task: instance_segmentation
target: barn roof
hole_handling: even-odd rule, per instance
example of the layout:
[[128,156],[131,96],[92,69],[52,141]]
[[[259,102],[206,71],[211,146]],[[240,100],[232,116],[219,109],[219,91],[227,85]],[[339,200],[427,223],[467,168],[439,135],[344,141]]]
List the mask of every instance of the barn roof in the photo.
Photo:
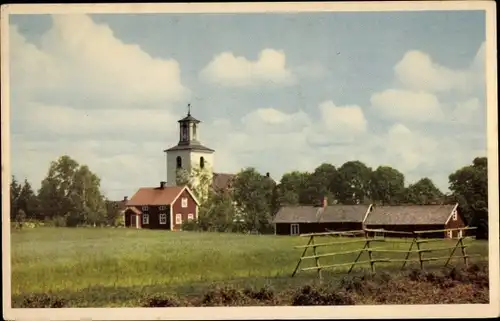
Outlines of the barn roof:
[[319,222],[363,222],[364,219],[369,206],[363,205],[334,205],[332,206],[327,206],[323,211],[319,218]]
[[186,188],[190,194],[191,194],[197,203],[199,203],[194,196],[189,190],[186,186],[165,186],[163,187],[143,187],[138,190],[127,203],[127,206],[160,205],[171,205]]
[[310,223],[317,222],[318,218],[317,216],[319,211],[320,207],[306,206],[289,206],[280,208],[275,217],[272,223]]
[[280,208],[273,221],[273,223],[312,223],[316,222],[320,223],[335,222],[361,222],[363,221],[369,206],[361,205],[332,205],[324,208],[323,207],[307,206],[288,206]]
[[366,219],[365,224],[368,225],[422,225],[445,224],[446,222],[457,205],[419,205],[397,206],[373,206],[373,209]]

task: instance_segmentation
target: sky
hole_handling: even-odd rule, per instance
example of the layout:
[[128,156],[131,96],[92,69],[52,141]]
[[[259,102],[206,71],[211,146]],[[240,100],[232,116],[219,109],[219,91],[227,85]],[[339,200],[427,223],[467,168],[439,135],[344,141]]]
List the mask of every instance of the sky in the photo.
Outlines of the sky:
[[339,167],[346,161],[359,160],[371,167],[392,166],[405,174],[406,185],[429,176],[442,191],[448,191],[448,175],[479,156],[486,156],[485,11],[405,11],[401,12],[366,12],[218,14],[111,14],[10,15],[11,162],[13,175],[20,180],[27,178],[37,190],[52,161],[65,154],[86,165],[101,178],[101,188],[108,198],[117,199],[132,195],[140,186],[155,186],[166,179],[165,155],[162,151],[178,142],[178,120],[186,114],[188,102],[192,105],[192,115],[202,121],[198,134],[202,144],[215,150],[215,172],[236,173],[244,167],[253,167],[279,181],[283,173],[295,170],[311,171],[325,161]]

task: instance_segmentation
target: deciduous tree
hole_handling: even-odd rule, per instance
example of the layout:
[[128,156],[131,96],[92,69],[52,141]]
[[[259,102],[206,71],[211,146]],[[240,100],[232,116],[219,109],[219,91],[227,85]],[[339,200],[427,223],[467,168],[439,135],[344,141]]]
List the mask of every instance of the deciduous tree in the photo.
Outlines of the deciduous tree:
[[430,178],[425,177],[413,184],[410,184],[406,190],[406,202],[413,204],[417,204],[422,205],[445,202],[445,196],[435,185]]
[[90,224],[94,225],[104,223],[106,216],[106,211],[105,200],[100,190],[100,180],[98,176],[91,172],[87,165],[79,165],[76,161],[65,155],[51,163],[47,176],[42,182],[39,192],[39,197],[42,207],[43,213],[48,217],[65,217],[67,226],[75,226],[81,224]]
[[488,234],[488,182],[487,157],[478,157],[473,160],[472,165],[465,166],[453,173],[449,177],[450,188],[452,195],[459,204],[462,212],[472,227],[473,226],[478,227],[477,234],[478,237],[486,237]]
[[405,190],[404,181],[404,174],[393,168],[388,166],[380,166],[372,173],[370,182],[371,196],[372,200],[377,203],[389,205],[400,203],[403,199]]

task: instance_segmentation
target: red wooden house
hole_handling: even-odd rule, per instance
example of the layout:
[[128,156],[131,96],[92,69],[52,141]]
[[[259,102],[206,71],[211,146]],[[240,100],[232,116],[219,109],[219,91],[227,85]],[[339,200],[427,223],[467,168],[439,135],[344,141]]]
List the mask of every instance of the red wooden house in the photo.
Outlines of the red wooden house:
[[200,204],[191,190],[186,186],[166,186],[166,182],[161,182],[159,187],[144,187],[139,189],[131,198],[127,203],[127,208],[124,213],[125,217],[125,226],[135,228],[163,229],[176,231],[180,230],[183,223],[190,220],[196,220],[198,217],[198,209]]

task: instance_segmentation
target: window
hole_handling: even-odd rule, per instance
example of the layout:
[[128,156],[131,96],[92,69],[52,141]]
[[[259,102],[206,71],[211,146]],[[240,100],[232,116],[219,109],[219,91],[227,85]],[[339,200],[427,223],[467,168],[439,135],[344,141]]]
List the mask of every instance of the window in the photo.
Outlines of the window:
[[142,219],[143,224],[149,224],[149,214],[143,214],[143,221]]
[[297,224],[291,224],[291,235],[295,235],[299,234],[299,225]]
[[177,156],[176,161],[176,165],[178,169],[181,168],[182,168],[182,160],[181,156]]
[[188,199],[186,198],[182,198],[181,202],[182,202],[181,204],[182,208],[186,208],[188,205]]
[[188,221],[192,221],[194,219],[194,215],[192,214],[188,214]]
[[200,157],[200,168],[202,168],[202,170],[205,166],[205,162],[204,157]]
[[463,237],[463,232],[464,231],[460,230],[458,232],[458,237],[461,238]]
[[455,211],[453,211],[452,216],[452,220],[455,221],[457,220],[457,212]]
[[148,209],[148,206],[142,206],[142,211],[145,212],[143,211],[148,211],[149,207]]
[[164,213],[160,213],[159,218],[159,223],[163,225],[167,223],[167,215]]
[[161,205],[160,207],[159,205],[159,210],[162,211],[166,210],[166,206],[165,205]]
[[453,238],[453,231],[450,230],[446,233],[448,234],[448,238]]
[[178,225],[182,224],[182,214],[176,214],[176,224]]

